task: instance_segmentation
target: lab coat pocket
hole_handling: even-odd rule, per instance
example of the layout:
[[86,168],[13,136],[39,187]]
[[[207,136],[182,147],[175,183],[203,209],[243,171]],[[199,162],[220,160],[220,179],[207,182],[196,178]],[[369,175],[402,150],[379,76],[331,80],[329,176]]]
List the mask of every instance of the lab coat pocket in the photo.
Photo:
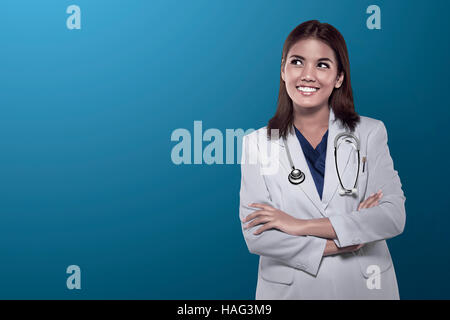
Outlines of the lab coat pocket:
[[361,273],[365,278],[369,278],[373,273],[374,268],[379,268],[380,274],[389,269],[392,265],[392,261],[387,244],[385,240],[380,240],[372,242],[366,244],[357,251],[357,255],[360,266]]
[[267,281],[285,284],[288,285],[292,284],[294,276],[294,269],[280,261],[270,258],[264,256],[260,256],[259,271],[262,278]]

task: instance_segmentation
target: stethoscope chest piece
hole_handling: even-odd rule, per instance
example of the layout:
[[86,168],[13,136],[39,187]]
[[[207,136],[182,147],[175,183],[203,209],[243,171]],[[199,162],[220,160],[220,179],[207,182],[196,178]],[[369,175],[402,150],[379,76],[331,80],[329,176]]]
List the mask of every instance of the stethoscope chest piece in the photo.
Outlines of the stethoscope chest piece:
[[294,168],[289,175],[288,178],[291,183],[296,185],[302,183],[305,179],[305,174],[301,171],[298,169],[296,169]]

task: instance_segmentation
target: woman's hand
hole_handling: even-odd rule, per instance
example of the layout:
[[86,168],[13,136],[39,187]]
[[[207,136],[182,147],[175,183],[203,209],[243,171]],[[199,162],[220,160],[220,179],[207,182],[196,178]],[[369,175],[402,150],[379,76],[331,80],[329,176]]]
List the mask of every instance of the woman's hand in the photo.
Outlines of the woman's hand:
[[324,256],[351,252],[359,250],[365,244],[353,245],[349,246],[340,248],[336,246],[335,242],[333,240],[327,239],[327,241],[325,249],[323,255]]
[[254,212],[248,215],[242,222],[244,223],[253,220],[244,227],[244,230],[260,224],[265,224],[254,232],[255,235],[259,234],[271,228],[275,228],[289,234],[294,235],[300,235],[302,227],[304,226],[305,220],[298,219],[293,217],[282,211],[274,208],[269,205],[263,204],[253,203],[248,206],[259,208],[262,209]]
[[379,204],[379,200],[383,195],[382,191],[380,189],[378,192],[373,194],[367,198],[367,199],[360,203],[357,210],[359,211],[361,209],[366,208],[370,208],[375,206]]

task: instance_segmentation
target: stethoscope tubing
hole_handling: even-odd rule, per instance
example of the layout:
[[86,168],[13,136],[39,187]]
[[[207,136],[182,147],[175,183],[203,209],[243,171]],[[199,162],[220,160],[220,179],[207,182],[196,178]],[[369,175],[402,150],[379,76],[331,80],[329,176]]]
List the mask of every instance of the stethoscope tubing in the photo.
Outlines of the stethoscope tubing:
[[[335,136],[334,143],[334,149],[335,167],[341,188],[340,195],[351,195],[357,193],[357,185],[359,176],[360,164],[360,142],[358,138],[354,134],[350,132],[342,132]],[[358,164],[357,173],[354,185],[352,189],[346,189],[343,185],[339,172],[337,158],[338,142],[341,137],[348,137],[354,140],[353,141],[345,140],[353,144],[351,145],[356,149],[358,157]],[[285,137],[284,139],[284,143],[289,162],[291,167],[291,171],[288,176],[289,182],[296,185],[302,183],[305,179],[305,174],[299,169],[295,168],[287,142]]]

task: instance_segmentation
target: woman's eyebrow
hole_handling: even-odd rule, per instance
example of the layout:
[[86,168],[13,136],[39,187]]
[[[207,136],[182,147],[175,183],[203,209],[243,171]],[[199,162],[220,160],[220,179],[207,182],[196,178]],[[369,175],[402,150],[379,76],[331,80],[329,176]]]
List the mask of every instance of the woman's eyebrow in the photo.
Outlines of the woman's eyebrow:
[[[316,61],[328,61],[332,63],[334,62],[331,59],[327,58],[320,58]],[[291,55],[290,58],[295,57],[299,58],[303,60],[307,60],[305,58],[299,55]]]

